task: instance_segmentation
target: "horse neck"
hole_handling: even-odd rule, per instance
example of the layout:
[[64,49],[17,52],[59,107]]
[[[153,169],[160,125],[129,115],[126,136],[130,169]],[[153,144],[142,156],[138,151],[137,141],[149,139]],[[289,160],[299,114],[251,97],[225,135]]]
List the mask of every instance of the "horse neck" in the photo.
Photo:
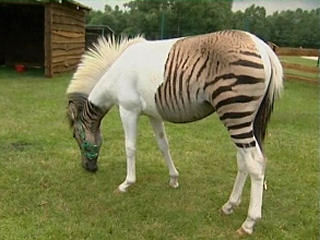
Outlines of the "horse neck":
[[115,87],[117,84],[117,74],[115,78],[115,76],[109,69],[97,83],[90,93],[88,97],[88,101],[95,106],[99,108],[103,111],[105,112],[109,111],[116,102],[117,97],[116,96],[117,88]]

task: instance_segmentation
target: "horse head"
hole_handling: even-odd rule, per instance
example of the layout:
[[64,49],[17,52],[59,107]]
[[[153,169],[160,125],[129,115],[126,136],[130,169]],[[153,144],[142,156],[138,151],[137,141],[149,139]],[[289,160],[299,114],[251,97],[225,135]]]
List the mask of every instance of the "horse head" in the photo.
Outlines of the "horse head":
[[85,111],[86,105],[90,104],[87,100],[87,96],[81,95],[80,94],[74,95],[68,96],[69,100],[67,111],[67,116],[71,127],[73,131],[73,136],[78,144],[81,152],[82,166],[87,170],[91,172],[97,171],[97,160],[99,155],[100,147],[102,143],[102,139],[100,129],[100,119],[92,118],[89,113]]

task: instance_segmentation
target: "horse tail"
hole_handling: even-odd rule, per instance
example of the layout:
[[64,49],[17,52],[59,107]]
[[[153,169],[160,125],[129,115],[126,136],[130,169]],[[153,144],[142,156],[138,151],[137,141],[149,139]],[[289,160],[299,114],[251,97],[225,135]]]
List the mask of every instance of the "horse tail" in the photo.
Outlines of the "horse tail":
[[270,76],[266,92],[261,103],[254,121],[253,127],[254,129],[254,134],[262,152],[264,151],[262,145],[264,140],[268,122],[269,122],[270,118],[272,112],[275,99],[281,96],[281,94],[283,87],[283,70],[280,62],[278,58],[271,48],[267,45],[263,43],[263,48],[259,51],[264,51],[264,54],[267,58],[264,59],[264,65],[266,70],[270,68]]

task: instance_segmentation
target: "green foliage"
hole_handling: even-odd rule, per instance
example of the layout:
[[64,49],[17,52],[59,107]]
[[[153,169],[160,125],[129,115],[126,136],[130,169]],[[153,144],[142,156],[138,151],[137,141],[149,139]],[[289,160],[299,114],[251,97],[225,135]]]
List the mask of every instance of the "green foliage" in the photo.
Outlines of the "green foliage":
[[108,25],[118,34],[125,34],[131,36],[143,33],[147,39],[157,39],[178,37],[206,33],[231,28],[245,30],[253,33],[266,40],[271,41],[281,46],[320,48],[320,8],[309,11],[303,11],[303,10],[275,12],[273,15],[267,16],[266,11],[263,7],[252,5],[243,12],[239,11],[234,13],[231,10],[232,4],[232,0],[157,0],[135,0],[126,4],[126,11],[122,11],[117,6],[114,10],[110,6],[106,5],[104,13],[100,12],[91,12],[87,22],[91,24],[104,24]]
[[245,30],[253,33],[266,40],[271,41],[280,46],[300,47],[300,46],[308,48],[320,48],[320,8],[309,11],[304,11],[300,9],[293,11],[289,10],[280,12],[276,12],[269,16],[266,16],[266,10],[262,7],[252,5],[243,12],[239,11],[233,14],[233,28]]
[[270,33],[268,28],[268,24],[266,20],[266,10],[262,7],[261,7],[253,5],[251,7],[247,8],[244,12],[238,11],[237,12],[233,14],[232,25],[233,23],[232,28],[237,29],[246,30],[246,31],[254,33],[260,37],[264,39],[269,39],[270,37]]
[[290,11],[276,12],[271,16],[267,18],[271,30],[270,35],[274,42],[281,46],[285,46],[300,47],[300,46],[314,48],[320,48],[320,8],[309,11],[305,11],[298,9],[295,11]]
[[215,0],[192,0],[188,1],[182,0],[135,0],[126,4],[128,11],[121,11],[117,6],[113,11],[107,4],[105,13],[97,12],[92,12],[88,21],[89,24],[106,24],[115,30],[116,34],[120,34],[135,35],[143,33],[147,39],[151,39],[170,38],[204,33],[216,31],[223,28],[229,22],[231,15],[232,0],[219,1]]

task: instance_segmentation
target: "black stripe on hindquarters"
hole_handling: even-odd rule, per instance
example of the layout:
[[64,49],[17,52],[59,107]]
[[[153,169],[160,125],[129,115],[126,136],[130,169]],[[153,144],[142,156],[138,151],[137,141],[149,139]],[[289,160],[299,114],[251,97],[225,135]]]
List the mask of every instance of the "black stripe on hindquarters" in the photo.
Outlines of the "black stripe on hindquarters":
[[179,111],[181,110],[180,107],[178,100],[178,95],[180,95],[180,89],[179,91],[180,85],[181,84],[182,86],[182,82],[184,71],[183,69],[188,61],[189,57],[188,55],[184,60],[181,60],[181,61],[177,67],[176,73],[177,72],[181,73],[177,76],[176,75],[174,80],[173,78],[173,98],[177,107]]
[[200,60],[202,58],[200,57],[199,56],[193,65],[189,76],[187,80],[186,81],[186,88],[187,98],[190,104],[191,101],[190,92],[190,91],[189,87],[192,76],[196,66]]
[[244,60],[240,59],[240,60],[233,62],[230,63],[230,65],[234,65],[241,66],[250,67],[260,69],[264,69],[264,65],[259,63],[254,62],[246,60]]
[[262,78],[257,78],[247,75],[238,75],[237,77],[236,75],[237,82],[235,83],[240,84],[251,84],[264,83],[264,79]]
[[243,123],[230,126],[227,127],[229,131],[230,130],[235,130],[243,128],[248,127],[252,124],[251,120],[250,122],[247,122]]
[[231,97],[223,100],[216,104],[215,109],[217,110],[222,107],[226,105],[237,103],[247,103],[259,99],[259,97],[258,96],[254,96],[238,95],[240,96]]
[[244,133],[243,133],[232,135],[231,134],[231,138],[236,139],[241,139],[252,138],[253,136],[253,131],[248,132]]
[[214,78],[215,79],[209,82],[206,82],[204,86],[204,90],[211,85],[215,84],[217,81],[222,80],[236,78],[236,75],[232,73],[230,73],[226,74],[220,75]]
[[168,85],[170,85],[170,83],[167,79],[164,83],[164,87],[160,90],[163,90],[163,99],[164,99],[163,103],[163,107],[165,108],[169,108],[168,103],[168,94],[167,90],[168,92],[167,88],[168,90]]
[[209,56],[208,54],[206,59],[200,68],[196,76],[196,80],[198,80],[201,75],[201,74],[206,67],[209,60]]
[[[175,110],[174,102],[173,101],[173,97],[175,90],[176,87],[175,84],[177,76],[179,61],[180,51],[180,47],[179,49],[178,47],[177,52],[173,57],[174,57],[172,61],[173,69],[172,74],[173,76],[169,75],[167,80],[170,84],[169,85],[168,93],[169,101],[168,106],[167,106],[170,112],[170,109]],[[170,103],[172,104],[169,104]]]
[[252,77],[244,75],[238,75],[240,76],[235,76],[237,79],[237,81],[232,84],[231,84],[227,86],[222,86],[217,88],[212,94],[212,100],[213,100],[219,95],[224,92],[228,91],[232,91],[235,86],[243,84],[252,84],[261,83],[260,79],[259,79]]
[[241,54],[249,56],[253,56],[259,58],[260,58],[262,57],[258,54],[254,52],[246,51],[240,51],[240,55]]
[[172,67],[174,59],[175,51],[177,49],[173,48],[172,52],[169,53],[167,57],[167,59],[165,65],[165,73],[167,73],[167,78],[170,78],[172,69]]
[[204,87],[204,90],[208,87],[212,85],[213,85],[220,80],[233,79],[231,78],[237,79],[236,84],[254,84],[261,83],[265,80],[261,78],[257,78],[247,75],[236,75],[233,73],[230,73],[226,74],[220,75],[214,78],[215,79],[211,81],[206,83]]
[[224,92],[228,91],[232,91],[232,87],[236,85],[237,84],[231,84],[233,85],[226,86],[222,86],[217,89],[213,92],[211,97],[213,101],[218,95],[219,95]]
[[220,118],[220,120],[223,120],[221,121],[228,119],[236,119],[246,117],[251,115],[255,112],[249,111],[247,112],[228,112],[223,114]]
[[[173,47],[167,57],[167,59],[165,65],[165,75],[166,79],[165,80],[160,86],[158,91],[161,108],[164,109],[164,107],[168,107],[167,98],[167,93],[168,83],[171,77],[173,67],[175,58],[176,49],[177,48]],[[163,92],[160,91],[162,90]]]
[[[184,100],[182,96],[183,89],[182,91],[183,83],[183,77],[185,73],[184,68],[187,63],[189,59],[189,57],[188,55],[185,61],[182,65],[181,70],[181,74],[179,75],[178,88],[176,89],[177,93],[180,97],[181,102],[182,106],[183,109],[184,107]],[[179,105],[178,102],[178,98],[176,95],[176,101],[177,105]],[[179,110],[181,110],[180,108],[179,106]]]
[[256,145],[256,141],[253,141],[249,143],[235,143],[236,146],[240,148],[244,148],[255,147]]

